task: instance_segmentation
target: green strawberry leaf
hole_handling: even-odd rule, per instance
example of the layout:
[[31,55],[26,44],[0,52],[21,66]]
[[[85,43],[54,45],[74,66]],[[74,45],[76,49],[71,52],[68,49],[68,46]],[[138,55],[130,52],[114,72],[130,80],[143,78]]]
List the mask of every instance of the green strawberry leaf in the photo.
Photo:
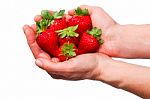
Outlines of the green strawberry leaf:
[[61,39],[62,38],[66,37],[66,33],[62,33],[58,34],[61,35]]
[[77,30],[78,26],[77,24],[76,26],[72,26],[68,28],[70,31],[74,31]]
[[101,38],[99,41],[99,44],[103,44],[104,42]]
[[86,9],[81,9],[79,6],[76,10],[75,8],[75,14],[81,16],[89,15],[89,13],[88,9],[84,8]]
[[[40,22],[36,22],[37,29],[36,33],[36,37],[41,33],[47,29],[50,25],[54,23],[54,19],[57,18],[62,18],[64,14],[65,10],[61,10],[58,12],[54,12],[54,13],[52,16],[49,11],[50,10],[42,10],[41,13],[42,18],[43,18]],[[62,33],[63,37],[67,35],[63,34]]]
[[76,56],[75,50],[77,49],[74,49],[74,45],[75,46],[73,43],[69,44],[71,43],[68,43],[64,44],[64,45],[62,49],[62,54],[66,56],[68,60],[69,57],[73,57]]
[[53,20],[54,18],[50,13],[48,10],[42,10],[41,13],[41,15],[44,19]]
[[76,56],[76,53],[74,52],[69,52],[69,55],[72,56]]
[[102,31],[102,30],[95,27],[91,30],[86,32],[88,33],[94,37],[99,41],[99,44],[103,44],[105,42],[101,39]]
[[79,34],[75,32],[77,30],[78,26],[78,25],[74,26],[73,26],[66,28],[65,29],[56,31],[61,38],[68,37],[78,37],[79,35]]
[[41,33],[47,29],[50,24],[50,20],[42,19],[40,22],[36,22],[37,31],[36,32],[36,37]]
[[58,18],[56,19],[58,19],[63,17],[65,12],[65,10],[60,10],[59,12],[55,11],[53,15],[54,19]]

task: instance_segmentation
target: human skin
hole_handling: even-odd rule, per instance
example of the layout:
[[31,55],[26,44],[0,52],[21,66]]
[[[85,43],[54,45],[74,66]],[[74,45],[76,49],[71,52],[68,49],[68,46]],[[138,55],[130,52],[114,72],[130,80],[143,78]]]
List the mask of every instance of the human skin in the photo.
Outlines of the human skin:
[[[98,52],[100,52],[108,55],[112,57],[129,58],[150,58],[150,51],[147,50],[150,50],[150,25],[121,25],[114,21],[103,9],[99,7],[83,5],[84,6],[81,6],[82,9],[86,8],[90,11],[90,15],[92,20],[93,27],[97,27],[102,29],[103,34],[102,35],[102,39],[103,39],[105,43],[101,46],[100,47]],[[74,15],[74,10],[70,10],[69,13],[70,15]]]
[[[79,80],[88,79],[102,81],[115,87],[123,89],[133,93],[145,99],[149,99],[150,97],[150,77],[147,75],[150,75],[150,68],[132,64],[130,64],[114,60],[109,57],[109,56],[126,58],[150,58],[150,31],[150,25],[120,25],[113,20],[102,8],[90,6],[84,6],[81,6],[82,9],[85,8],[89,9],[93,25],[97,27],[102,29],[103,33],[102,37],[104,41],[104,43],[100,48],[97,53],[86,54],[80,55],[67,61],[63,62],[57,62],[60,61],[56,58],[52,58],[39,47],[36,42],[35,33],[36,28],[35,25],[30,26],[26,25],[23,27],[29,46],[30,47],[32,52],[36,59],[36,65],[48,72],[52,77],[57,79],[74,80]],[[37,16],[36,18],[35,16],[35,21],[37,21],[41,20],[41,16]],[[73,10],[71,10],[68,14],[73,15],[74,14]],[[88,63],[86,62],[84,61],[88,61]]]

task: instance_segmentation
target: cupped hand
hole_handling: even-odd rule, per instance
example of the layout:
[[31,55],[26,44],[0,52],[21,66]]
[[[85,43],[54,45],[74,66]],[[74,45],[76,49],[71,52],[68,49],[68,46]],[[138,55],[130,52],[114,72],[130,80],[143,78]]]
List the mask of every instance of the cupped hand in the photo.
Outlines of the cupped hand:
[[[36,31],[36,26],[34,25],[31,26],[25,25],[23,28],[25,34],[27,39],[28,44],[34,56],[37,60],[36,61],[37,66],[47,71],[53,78],[62,79],[73,80],[90,79],[96,79],[98,78],[100,74],[102,69],[101,69],[107,62],[107,61],[111,59],[107,56],[103,54],[97,53],[88,54],[80,55],[67,61],[63,62],[58,62],[60,61],[56,58],[52,58],[45,52],[39,47],[36,41],[36,35],[35,37]],[[104,40],[106,45],[102,46],[99,52],[103,52],[109,55],[111,55],[111,53],[107,53],[112,51],[110,50],[106,50],[102,51],[101,49],[106,49],[105,46],[108,45],[109,41],[106,40],[106,37]],[[40,20],[43,18],[39,15],[38,15],[34,18],[35,22],[41,21]],[[104,32],[105,31],[107,30],[109,26],[105,25],[103,29],[101,25],[98,25],[100,29],[101,28]],[[70,15],[64,15],[68,18],[66,19],[70,18],[71,13],[70,11],[69,13]],[[86,8],[88,8],[90,12],[92,11],[89,6],[85,7]],[[95,17],[97,16],[91,14],[91,18]],[[97,12],[99,8],[98,9],[96,6],[95,13]],[[106,13],[103,13],[106,18]],[[115,23],[112,19],[112,23],[114,23],[115,25]],[[81,8],[85,8],[82,5]],[[50,13],[53,13],[51,10]],[[99,17],[98,20],[100,20]],[[95,26],[94,24],[93,26]]]
[[27,42],[35,58],[42,58],[51,59],[50,56],[39,47],[36,41],[36,34],[35,29],[36,31],[36,26],[34,25],[30,26],[28,25],[24,25],[23,28],[23,30],[27,40]]
[[45,70],[54,78],[58,79],[71,80],[81,80],[85,79],[98,80],[100,76],[101,72],[106,65],[106,64],[112,59],[107,56],[103,54],[97,53],[92,53],[90,54],[86,54],[80,55],[67,61],[61,62],[53,62],[48,59],[42,58],[38,58],[36,61],[36,65]]
[[[102,29],[102,38],[104,41],[104,42],[100,47],[98,51],[99,52],[106,54],[110,56],[119,56],[116,54],[119,54],[115,45],[116,43],[116,42],[114,38],[114,34],[112,34],[111,29],[117,25],[117,24],[103,9],[99,7],[84,5],[80,6],[81,9],[88,9],[89,11],[89,13],[91,17],[93,27],[96,27]],[[68,11],[69,15],[71,16],[75,14],[74,8],[73,10]]]
[[[93,6],[83,5],[79,7],[82,9],[86,9],[84,8],[88,9],[91,17],[93,27],[96,27],[102,29],[102,38],[104,41],[104,42],[100,47],[98,51],[98,52],[106,54],[113,57],[118,57],[119,55],[118,50],[120,49],[116,47],[118,46],[117,45],[118,43],[116,39],[115,41],[116,35],[117,34],[115,34],[110,30],[114,30],[112,29],[115,28],[116,25],[118,25],[103,9],[99,7]],[[68,10],[68,14],[65,14],[66,20],[67,20],[72,17],[75,13],[74,9],[69,11]],[[43,18],[39,15],[38,15],[34,18],[35,22],[41,21],[40,20]],[[53,13],[53,11],[50,11],[50,13]]]

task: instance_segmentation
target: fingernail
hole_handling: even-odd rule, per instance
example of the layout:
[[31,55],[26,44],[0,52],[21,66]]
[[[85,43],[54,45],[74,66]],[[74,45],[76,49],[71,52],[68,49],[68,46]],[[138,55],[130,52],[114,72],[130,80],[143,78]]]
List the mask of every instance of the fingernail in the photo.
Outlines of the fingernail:
[[28,25],[24,25],[23,28],[24,32],[28,27]]
[[41,60],[37,59],[35,63],[37,66],[42,67],[42,63]]

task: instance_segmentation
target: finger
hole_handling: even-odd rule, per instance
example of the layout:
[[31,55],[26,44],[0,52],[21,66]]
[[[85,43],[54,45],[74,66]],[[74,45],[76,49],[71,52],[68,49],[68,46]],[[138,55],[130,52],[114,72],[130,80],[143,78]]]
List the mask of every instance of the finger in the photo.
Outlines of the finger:
[[54,13],[54,11],[50,10],[49,11],[52,16]]
[[52,62],[57,63],[60,61],[58,58],[52,58]]
[[79,78],[75,78],[77,77],[73,78],[66,77],[62,75],[52,74],[48,73],[52,78],[57,79],[69,80],[73,81],[82,80]]
[[34,31],[35,33],[37,30],[36,25],[34,24],[32,25],[31,26],[31,27]]
[[70,72],[71,70],[70,66],[71,67],[72,66],[68,64],[70,63],[66,62],[68,61],[55,63],[47,59],[40,58],[36,60],[35,63],[36,65],[50,73],[54,73],[60,75],[62,73],[66,72]]
[[38,45],[36,41],[35,33],[31,27],[27,25],[24,25],[23,28],[25,35],[27,39],[28,44],[35,58],[43,58],[50,59],[50,56],[41,49]]
[[52,78],[57,79],[62,79],[65,78],[61,75],[52,74],[48,73]]
[[71,16],[67,14],[66,14],[64,16],[66,19],[67,22],[72,16]]
[[36,34],[29,25],[25,25],[24,27],[23,25],[23,29],[26,37],[29,45],[33,44],[36,40],[35,34],[36,36]]
[[34,18],[35,23],[36,22],[40,22],[42,20],[42,16],[40,15],[36,15]]
[[68,14],[71,16],[73,16],[75,13],[74,9],[70,10],[69,9]]

